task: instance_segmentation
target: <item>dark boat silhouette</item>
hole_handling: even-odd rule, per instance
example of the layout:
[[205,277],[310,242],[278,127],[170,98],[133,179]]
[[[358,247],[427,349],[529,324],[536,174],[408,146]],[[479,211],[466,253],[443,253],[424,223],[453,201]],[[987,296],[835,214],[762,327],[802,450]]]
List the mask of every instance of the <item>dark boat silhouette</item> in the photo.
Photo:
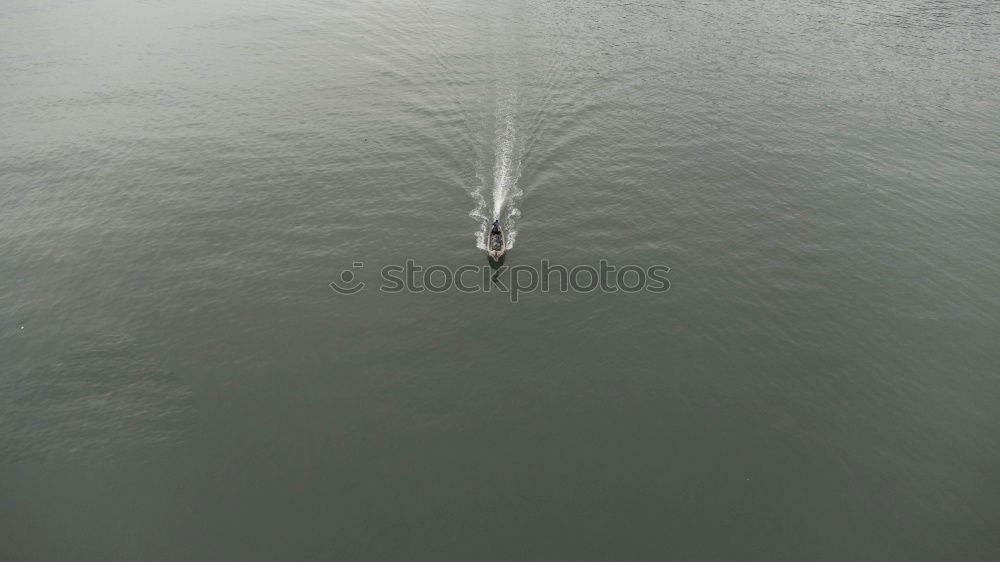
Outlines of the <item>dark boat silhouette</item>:
[[493,222],[492,228],[487,238],[487,251],[491,258],[498,261],[503,255],[506,249],[504,237],[500,229],[498,219]]

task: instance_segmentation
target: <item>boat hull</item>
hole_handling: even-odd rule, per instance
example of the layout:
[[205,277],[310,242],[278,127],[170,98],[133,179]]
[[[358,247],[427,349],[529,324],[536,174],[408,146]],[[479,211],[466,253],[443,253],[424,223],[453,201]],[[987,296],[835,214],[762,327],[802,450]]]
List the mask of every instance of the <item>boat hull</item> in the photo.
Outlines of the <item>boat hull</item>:
[[489,234],[486,241],[487,252],[490,257],[495,260],[499,260],[505,252],[506,248],[506,242],[503,237],[502,232],[497,229],[493,229]]

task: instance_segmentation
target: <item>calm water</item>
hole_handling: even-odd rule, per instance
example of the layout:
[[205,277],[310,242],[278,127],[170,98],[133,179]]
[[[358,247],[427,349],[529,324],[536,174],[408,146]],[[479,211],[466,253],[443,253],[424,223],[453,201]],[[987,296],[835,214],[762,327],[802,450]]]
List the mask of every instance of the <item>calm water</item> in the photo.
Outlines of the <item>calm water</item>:
[[[9,0],[0,26],[0,559],[13,561],[608,560],[998,560],[1000,544],[1000,4],[985,0],[566,1],[243,1]],[[412,259],[423,265],[486,265],[476,237],[495,214],[516,241],[505,264],[667,264],[672,288],[666,294],[530,293],[513,305],[503,293],[336,295],[327,285],[358,260],[360,278],[377,285],[378,268]]]

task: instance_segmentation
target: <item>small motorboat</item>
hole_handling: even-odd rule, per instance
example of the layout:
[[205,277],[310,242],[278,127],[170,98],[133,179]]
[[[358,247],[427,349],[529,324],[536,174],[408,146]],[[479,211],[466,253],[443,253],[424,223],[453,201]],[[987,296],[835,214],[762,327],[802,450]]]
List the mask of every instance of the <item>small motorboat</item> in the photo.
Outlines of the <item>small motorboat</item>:
[[500,229],[498,220],[495,220],[487,240],[487,251],[491,258],[498,260],[502,257],[505,251],[505,243],[503,235]]

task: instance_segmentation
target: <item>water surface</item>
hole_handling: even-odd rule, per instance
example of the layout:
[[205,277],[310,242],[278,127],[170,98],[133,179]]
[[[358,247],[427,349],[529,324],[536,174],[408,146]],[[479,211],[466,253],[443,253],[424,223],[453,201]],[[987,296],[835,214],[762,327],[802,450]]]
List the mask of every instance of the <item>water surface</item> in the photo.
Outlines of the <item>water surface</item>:
[[[989,1],[652,1],[490,2],[476,1],[250,2],[11,0],[0,23],[0,558],[7,560],[853,560],[996,560],[1000,555],[1000,297],[1000,160],[1000,7]],[[663,264],[671,267],[669,293],[529,293],[514,305],[503,293],[336,294],[327,286],[356,261],[370,283],[386,264],[486,265],[481,232],[497,216],[514,242],[505,264]]]

